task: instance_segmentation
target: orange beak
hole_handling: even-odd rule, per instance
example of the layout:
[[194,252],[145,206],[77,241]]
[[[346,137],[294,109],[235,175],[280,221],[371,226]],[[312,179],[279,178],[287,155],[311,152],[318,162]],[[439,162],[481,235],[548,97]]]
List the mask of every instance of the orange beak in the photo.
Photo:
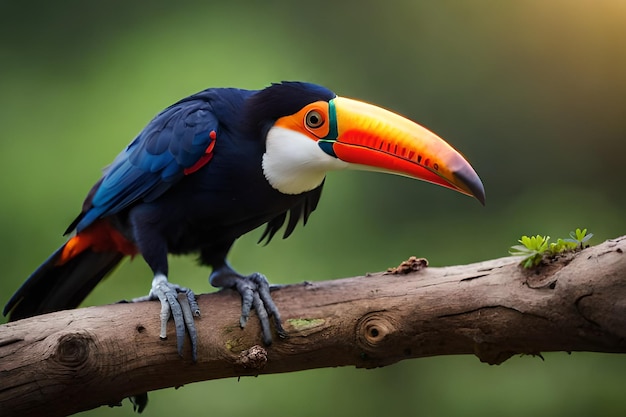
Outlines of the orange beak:
[[367,103],[341,97],[336,97],[328,102],[320,101],[307,105],[300,112],[279,121],[283,126],[299,130],[318,142],[319,146],[329,155],[349,164],[349,168],[387,172],[407,176],[443,186],[475,198],[484,205],[485,201],[485,191],[479,176],[463,156],[445,141],[427,129],[406,118],[392,112]]

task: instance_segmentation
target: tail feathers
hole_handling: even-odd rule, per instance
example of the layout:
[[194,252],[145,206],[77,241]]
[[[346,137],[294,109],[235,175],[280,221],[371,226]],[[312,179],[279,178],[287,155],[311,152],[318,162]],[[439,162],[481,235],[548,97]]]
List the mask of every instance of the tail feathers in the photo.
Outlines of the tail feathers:
[[18,290],[9,301],[5,307],[3,315],[7,315],[10,311],[10,320],[16,320],[50,312],[74,308],[78,306],[97,284],[101,280],[124,258],[125,254],[114,251],[95,251],[90,248],[86,248],[68,260],[63,259],[65,244],[49,257],[27,280]]

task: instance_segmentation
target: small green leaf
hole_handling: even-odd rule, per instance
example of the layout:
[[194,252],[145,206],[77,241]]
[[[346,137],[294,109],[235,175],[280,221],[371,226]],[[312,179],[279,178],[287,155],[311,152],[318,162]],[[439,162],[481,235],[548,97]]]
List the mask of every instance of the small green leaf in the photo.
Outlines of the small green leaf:
[[593,233],[587,233],[587,229],[582,229],[578,228],[574,231],[569,233],[570,237],[569,239],[565,239],[565,241],[573,243],[578,246],[582,249],[584,245],[593,235]]
[[509,252],[511,255],[516,256],[522,256],[535,253],[535,251],[528,249],[526,246],[522,245],[515,245],[510,247]]
[[521,263],[524,268],[531,268],[540,264],[544,254],[548,248],[549,236],[544,237],[539,235],[529,237],[524,235],[519,241],[520,245],[515,245],[510,247],[509,252],[511,255],[518,256],[525,256]]
[[516,256],[524,256],[520,264],[525,268],[531,268],[540,264],[544,258],[544,256],[553,257],[562,253],[570,251],[574,251],[578,248],[583,249],[584,245],[593,235],[592,233],[587,234],[587,229],[582,229],[577,228],[574,232],[570,232],[570,238],[563,239],[559,238],[555,242],[550,243],[550,237],[541,235],[529,236],[524,235],[518,241],[522,245],[514,245],[509,248],[509,254]]
[[539,235],[529,237],[524,235],[519,241],[521,243],[527,248],[534,251],[541,252],[545,251],[548,247],[548,243],[551,237],[547,236],[546,237]]

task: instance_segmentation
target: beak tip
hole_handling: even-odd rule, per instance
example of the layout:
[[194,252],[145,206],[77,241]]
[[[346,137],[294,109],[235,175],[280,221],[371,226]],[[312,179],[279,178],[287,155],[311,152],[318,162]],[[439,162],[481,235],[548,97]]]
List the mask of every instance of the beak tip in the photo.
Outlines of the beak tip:
[[483,206],[487,205],[486,204],[486,200],[484,192],[482,192],[484,193],[478,196],[475,196],[481,204]]
[[486,198],[484,188],[482,187],[482,183],[479,183],[480,187],[471,188],[471,192],[470,195],[477,199],[481,204],[483,206],[487,205],[486,204]]
[[478,179],[477,183],[472,184],[473,186],[474,187],[470,186],[470,190],[472,191],[472,195],[480,202],[482,206],[486,206],[486,196],[485,192],[484,187],[480,179]]
[[473,169],[470,166],[468,169],[464,169],[457,171],[454,175],[457,181],[462,184],[462,188],[468,195],[472,196],[478,200],[484,207],[486,203],[486,197],[484,187],[481,180]]

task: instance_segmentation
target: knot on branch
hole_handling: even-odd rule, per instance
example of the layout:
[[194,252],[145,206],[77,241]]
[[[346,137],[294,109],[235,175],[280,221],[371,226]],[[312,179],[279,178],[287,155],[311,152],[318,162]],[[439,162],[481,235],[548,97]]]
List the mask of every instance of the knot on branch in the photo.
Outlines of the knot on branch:
[[91,352],[95,350],[96,346],[96,342],[91,334],[84,332],[79,332],[75,333],[70,333],[62,335],[57,342],[55,351],[53,356],[57,363],[65,368],[78,369],[88,362]]
[[359,321],[356,328],[357,338],[360,345],[365,348],[378,348],[389,336],[389,335],[395,332],[396,328],[391,317],[384,312],[371,312],[362,317]]

